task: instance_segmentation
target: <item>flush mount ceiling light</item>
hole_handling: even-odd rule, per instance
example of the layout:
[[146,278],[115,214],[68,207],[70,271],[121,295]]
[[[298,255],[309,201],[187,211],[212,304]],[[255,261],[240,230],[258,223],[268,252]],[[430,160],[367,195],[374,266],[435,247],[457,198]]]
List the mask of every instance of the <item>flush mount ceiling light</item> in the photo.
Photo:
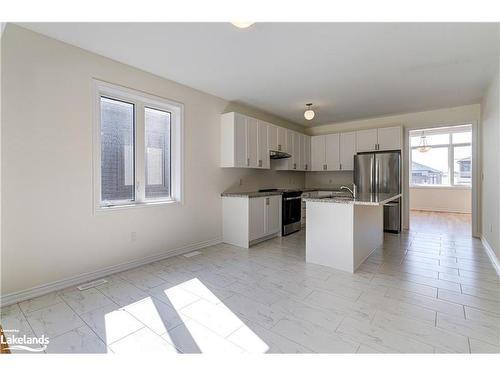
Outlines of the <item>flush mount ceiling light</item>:
[[304,118],[309,121],[313,119],[315,116],[315,112],[311,109],[312,103],[310,103],[306,104],[306,106],[307,108],[304,113]]
[[253,22],[231,22],[231,24],[238,28],[247,28],[253,25],[255,23]]
[[421,134],[420,142],[418,148],[419,152],[425,153],[425,152],[429,151],[431,147],[428,145],[425,134],[423,131]]

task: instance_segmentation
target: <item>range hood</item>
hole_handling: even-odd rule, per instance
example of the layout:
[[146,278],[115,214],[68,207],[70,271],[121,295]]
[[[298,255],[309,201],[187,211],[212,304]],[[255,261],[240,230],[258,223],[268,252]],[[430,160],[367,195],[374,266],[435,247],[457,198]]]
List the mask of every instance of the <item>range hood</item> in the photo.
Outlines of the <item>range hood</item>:
[[283,159],[290,158],[291,156],[290,154],[280,151],[275,151],[271,150],[270,153],[270,159],[275,160],[279,159]]

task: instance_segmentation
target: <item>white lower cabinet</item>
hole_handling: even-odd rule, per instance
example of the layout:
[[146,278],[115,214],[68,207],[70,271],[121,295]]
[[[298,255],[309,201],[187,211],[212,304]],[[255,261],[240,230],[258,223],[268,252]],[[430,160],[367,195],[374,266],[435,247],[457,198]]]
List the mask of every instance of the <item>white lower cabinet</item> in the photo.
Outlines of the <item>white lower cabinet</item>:
[[223,197],[223,242],[237,246],[248,248],[253,244],[272,237],[281,235],[281,195],[268,196],[251,198],[243,196],[237,196]]

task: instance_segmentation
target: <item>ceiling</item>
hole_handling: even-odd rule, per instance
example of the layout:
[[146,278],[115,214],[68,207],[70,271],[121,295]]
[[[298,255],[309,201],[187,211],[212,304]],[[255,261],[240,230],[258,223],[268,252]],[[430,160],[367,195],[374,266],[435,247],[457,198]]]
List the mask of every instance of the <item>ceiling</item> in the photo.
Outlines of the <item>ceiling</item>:
[[[304,126],[312,126],[354,119],[474,103],[479,102],[497,66],[500,46],[500,24],[448,23],[257,23],[246,29],[239,29],[228,23],[28,23],[21,26],[169,79],[220,97],[252,106]],[[303,119],[304,106],[309,102],[315,103],[316,117],[311,122]]]

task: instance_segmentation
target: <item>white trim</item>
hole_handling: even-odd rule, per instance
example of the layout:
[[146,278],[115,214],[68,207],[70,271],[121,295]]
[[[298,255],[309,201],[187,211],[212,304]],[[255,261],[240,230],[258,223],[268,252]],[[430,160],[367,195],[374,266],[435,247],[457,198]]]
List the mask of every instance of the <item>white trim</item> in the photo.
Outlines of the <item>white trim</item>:
[[57,291],[84,283],[116,273],[124,271],[150,263],[167,258],[201,249],[210,246],[216,245],[222,243],[222,238],[216,238],[188,245],[157,254],[148,256],[144,258],[129,261],[100,269],[96,271],[85,273],[37,286],[17,292],[7,294],[0,297],[0,307],[6,306],[43,295],[52,292]]
[[500,276],[500,263],[495,253],[487,241],[485,237],[481,235],[481,241],[483,245],[485,248],[486,252],[490,259],[498,275]]

